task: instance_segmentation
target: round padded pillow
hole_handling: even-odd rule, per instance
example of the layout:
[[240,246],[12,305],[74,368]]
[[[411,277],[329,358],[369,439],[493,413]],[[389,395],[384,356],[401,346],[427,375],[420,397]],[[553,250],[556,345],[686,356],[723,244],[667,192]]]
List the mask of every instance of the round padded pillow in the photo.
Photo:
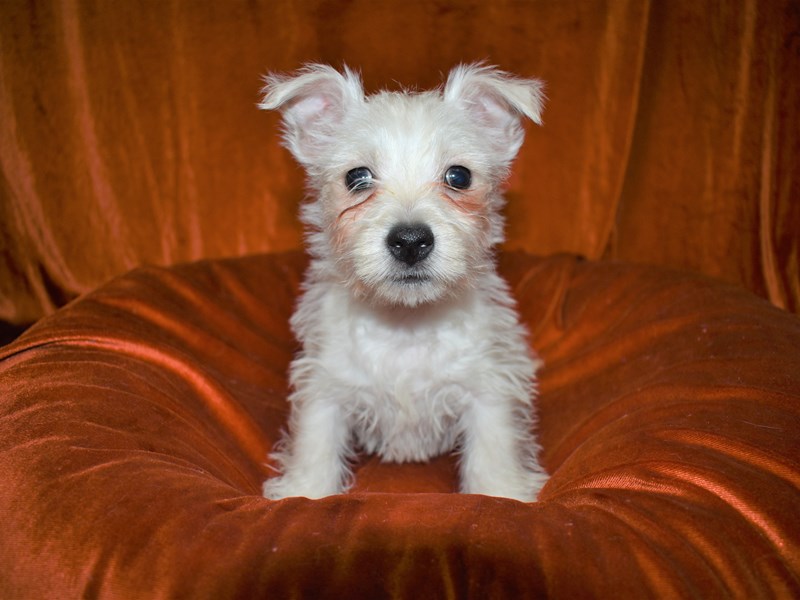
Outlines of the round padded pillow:
[[297,346],[287,326],[306,262],[300,253],[201,262],[172,268],[143,268],[116,279],[43,320],[0,352],[0,597],[204,598],[639,597],[800,597],[800,320],[739,289],[696,275],[647,267],[588,262],[569,256],[538,258],[520,254],[501,255],[501,271],[512,285],[531,343],[544,360],[537,406],[543,463],[552,476],[536,504],[456,493],[456,458],[445,456],[425,464],[384,464],[370,456],[360,456],[351,493],[317,500],[294,498],[273,502],[260,497],[261,484],[272,472],[266,458],[288,418],[286,368]]

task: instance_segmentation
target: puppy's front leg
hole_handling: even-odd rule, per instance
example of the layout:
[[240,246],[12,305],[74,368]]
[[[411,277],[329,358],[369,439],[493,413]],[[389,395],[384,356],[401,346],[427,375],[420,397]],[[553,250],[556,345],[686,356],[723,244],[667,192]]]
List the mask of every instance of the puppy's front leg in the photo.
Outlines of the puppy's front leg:
[[478,399],[469,406],[462,418],[463,444],[460,467],[462,492],[506,497],[528,502],[534,501],[539,491],[548,478],[536,457],[538,446],[530,429],[530,421],[525,415],[524,405],[516,407],[511,402],[495,401],[482,401]]
[[270,456],[279,463],[282,474],[265,482],[263,488],[264,497],[274,499],[295,496],[318,498],[343,492],[350,474],[347,465],[347,445],[349,433],[341,408],[334,400],[301,400],[294,398],[290,436],[285,441],[285,448]]

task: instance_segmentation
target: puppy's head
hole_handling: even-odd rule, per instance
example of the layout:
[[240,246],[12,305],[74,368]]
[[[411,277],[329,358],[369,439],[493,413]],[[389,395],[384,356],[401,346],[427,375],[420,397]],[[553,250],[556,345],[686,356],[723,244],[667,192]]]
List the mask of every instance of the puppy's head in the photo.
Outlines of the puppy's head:
[[326,65],[309,65],[293,77],[267,76],[261,109],[279,109],[283,115],[285,144],[306,170],[313,199],[303,206],[302,218],[307,227],[311,254],[357,295],[375,302],[415,306],[461,292],[492,267],[492,247],[502,240],[501,196],[499,189],[523,140],[522,117],[540,123],[543,95],[541,81],[520,79],[484,65],[465,65],[453,69],[442,89],[422,93],[384,92],[366,97],[359,77],[347,68],[341,73]]

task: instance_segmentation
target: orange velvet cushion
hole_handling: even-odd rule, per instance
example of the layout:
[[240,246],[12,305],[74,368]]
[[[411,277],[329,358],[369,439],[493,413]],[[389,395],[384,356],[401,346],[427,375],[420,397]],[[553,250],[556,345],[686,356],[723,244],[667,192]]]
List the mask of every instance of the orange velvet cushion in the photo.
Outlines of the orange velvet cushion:
[[424,465],[387,465],[363,456],[353,493],[315,501],[295,498],[273,503],[260,497],[260,483],[270,472],[264,460],[287,418],[285,369],[296,347],[287,325],[305,261],[299,253],[202,262],[179,267],[139,269],[112,282],[44,320],[2,352],[0,367],[0,597],[350,597],[537,597],[681,595],[755,597],[800,595],[800,320],[743,291],[704,278],[650,268],[586,262],[565,256],[541,259],[519,254],[503,255],[500,266],[514,288],[533,343],[544,359],[539,407],[543,462],[553,475],[537,504],[451,493],[457,480],[452,456]]

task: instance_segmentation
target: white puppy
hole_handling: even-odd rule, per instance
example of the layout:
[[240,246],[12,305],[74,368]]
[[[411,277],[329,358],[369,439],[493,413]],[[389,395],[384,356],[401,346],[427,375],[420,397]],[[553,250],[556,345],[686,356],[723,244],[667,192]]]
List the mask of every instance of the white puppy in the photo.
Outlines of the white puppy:
[[541,81],[520,79],[483,65],[459,66],[450,73],[444,88],[422,93],[383,92],[366,98],[359,77],[346,68],[342,74],[327,65],[310,65],[293,77],[268,76],[261,108],[282,111],[287,147],[305,168],[313,198],[301,208],[311,259],[301,299],[290,324],[304,348],[291,365],[291,429],[273,456],[282,474],[264,482],[264,496],[275,499],[290,496],[317,498],[346,491],[352,477],[347,465],[357,447],[393,462],[420,461],[454,450],[460,452],[461,491],[533,501],[547,478],[536,457],[539,449],[533,433],[532,403],[539,360],[532,355],[507,286],[495,270],[493,249],[503,238],[501,185],[523,140],[522,116],[539,123],[543,98]]

